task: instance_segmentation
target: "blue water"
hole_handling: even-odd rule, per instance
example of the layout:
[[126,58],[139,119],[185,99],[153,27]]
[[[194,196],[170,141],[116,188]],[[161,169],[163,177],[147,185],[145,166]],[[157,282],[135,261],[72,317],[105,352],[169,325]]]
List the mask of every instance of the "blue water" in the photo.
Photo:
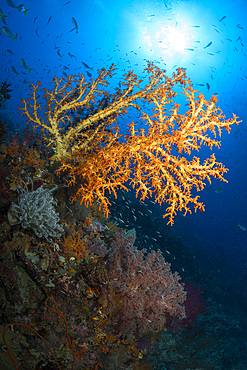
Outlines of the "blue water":
[[[205,205],[205,212],[198,211],[184,217],[180,213],[175,219],[173,231],[182,238],[184,243],[190,246],[201,264],[201,268],[221,283],[225,281],[231,293],[236,292],[236,297],[230,295],[235,302],[236,298],[242,308],[247,308],[246,298],[247,254],[247,232],[243,230],[247,225],[247,170],[247,135],[246,131],[247,105],[246,89],[247,85],[247,4],[245,0],[225,1],[171,1],[75,0],[67,1],[47,0],[37,1],[25,0],[26,14],[8,5],[6,0],[1,0],[0,4],[7,26],[17,38],[15,42],[1,31],[0,37],[1,47],[0,59],[1,71],[0,81],[6,80],[12,84],[11,99],[0,113],[9,117],[18,131],[26,120],[18,113],[21,98],[27,98],[30,83],[39,81],[47,88],[53,76],[62,77],[62,73],[73,74],[90,72],[94,78],[98,69],[103,67],[108,68],[113,62],[118,68],[112,84],[118,85],[122,74],[131,69],[140,77],[148,59],[166,71],[169,77],[177,67],[184,67],[194,86],[204,94],[208,100],[213,93],[218,95],[219,105],[227,118],[231,118],[233,112],[243,121],[232,128],[231,133],[223,132],[221,140],[222,144],[220,149],[214,149],[218,161],[222,162],[229,170],[225,177],[229,183],[212,180],[200,194],[201,199]],[[27,66],[32,69],[29,73],[20,63],[21,58],[25,59]],[[78,22],[78,34],[74,28],[72,17]],[[138,117],[133,114],[131,118],[139,125]],[[85,63],[94,70],[87,70],[81,62]],[[121,121],[122,129],[125,130],[126,121]],[[15,68],[18,74],[14,73],[11,66]]]

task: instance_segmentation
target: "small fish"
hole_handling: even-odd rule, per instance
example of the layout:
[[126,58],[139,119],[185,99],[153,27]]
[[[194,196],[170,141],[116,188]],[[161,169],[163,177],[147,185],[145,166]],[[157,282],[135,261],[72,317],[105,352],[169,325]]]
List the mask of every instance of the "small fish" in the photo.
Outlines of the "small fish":
[[242,28],[241,24],[238,24],[235,26],[243,30],[243,26]]
[[93,70],[93,68],[88,66],[85,62],[81,62],[85,68],[87,68],[91,70]]
[[18,75],[19,74],[16,70],[14,66],[11,66],[11,70],[16,74]]
[[206,83],[207,91],[211,90],[210,89],[210,87],[209,83]]
[[243,225],[238,224],[237,226],[243,231],[246,231],[246,227]]
[[47,22],[46,26],[48,26],[48,25],[50,22],[52,18],[51,16],[50,16]]
[[88,77],[92,77],[92,74],[91,73],[87,71],[86,74],[87,72]]
[[223,193],[223,187],[218,187],[215,189],[215,193],[218,194]]
[[6,26],[6,22],[5,19],[7,16],[3,14],[3,12],[1,8],[0,9],[1,22],[5,24]]
[[14,36],[11,30],[6,26],[2,26],[2,28],[0,28],[7,37],[11,37],[13,40],[14,42],[15,40],[16,38],[17,40],[17,33],[16,36]]
[[13,50],[7,49],[7,52],[13,55],[15,54],[11,51]]
[[16,8],[15,4],[11,1],[13,0],[6,0],[7,5],[9,5],[11,7]]
[[200,28],[200,26],[198,25],[194,25],[196,26],[191,26],[195,28]]
[[20,62],[23,68],[28,70],[29,72],[30,73],[32,69],[27,66],[26,62],[22,57],[20,61]]
[[194,51],[194,49],[190,48],[185,48],[184,50],[190,51]]
[[39,26],[38,28],[37,26],[36,32],[35,30],[37,37],[40,37],[38,33]]
[[205,49],[212,45],[212,41],[208,43],[204,48]]
[[16,8],[19,12],[23,12],[24,14],[25,17],[27,11],[31,9],[29,8],[27,9],[24,4],[21,4],[16,7]]
[[69,4],[70,3],[72,2],[70,1],[69,1],[65,3],[64,6]]
[[72,22],[75,27],[76,33],[78,33],[78,26],[77,22],[73,16],[72,18]]
[[219,22],[222,22],[226,17],[227,16],[223,16],[220,20]]
[[205,84],[198,84],[198,83],[195,85],[201,86],[205,86]]
[[72,58],[76,58],[76,56],[72,54],[69,52],[68,51],[68,55]]
[[34,20],[34,25],[38,17],[37,15]]

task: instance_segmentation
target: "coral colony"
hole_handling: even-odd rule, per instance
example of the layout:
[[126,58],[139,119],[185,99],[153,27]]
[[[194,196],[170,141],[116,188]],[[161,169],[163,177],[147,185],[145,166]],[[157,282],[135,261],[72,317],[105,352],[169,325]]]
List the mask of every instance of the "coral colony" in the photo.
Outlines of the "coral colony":
[[[40,187],[36,190],[29,191],[25,183],[25,189],[20,186],[17,187],[18,195],[18,204],[12,203],[12,204],[8,212],[8,219],[11,225],[20,223],[23,228],[31,228],[39,238],[44,237],[46,240],[51,242],[53,237],[59,238],[63,233],[63,227],[59,223],[60,219],[55,210],[55,206],[57,205],[57,200],[50,194],[58,187],[54,185],[52,189]],[[32,179],[31,181],[33,186]]]
[[[213,154],[202,163],[198,157],[189,158],[194,149],[199,151],[202,145],[219,148],[220,143],[216,138],[217,131],[221,137],[222,129],[229,131],[232,125],[238,123],[236,115],[227,121],[216,104],[217,100],[213,95],[209,102],[195,90],[184,69],[179,69],[169,79],[164,71],[148,62],[146,84],[131,71],[122,77],[121,86],[111,93],[106,89],[114,73],[114,67],[98,70],[98,77],[87,82],[83,75],[59,79],[53,78],[53,90],[41,89],[41,84],[31,85],[29,100],[23,99],[22,112],[35,129],[39,129],[36,138],[26,137],[24,152],[17,138],[1,142],[1,161],[2,201],[9,209],[8,218],[13,230],[3,235],[4,241],[0,269],[8,299],[4,313],[7,324],[4,330],[4,340],[12,361],[16,368],[21,364],[26,368],[75,368],[82,369],[117,368],[149,368],[144,358],[148,347],[140,344],[154,341],[156,336],[176,318],[176,328],[188,314],[190,326],[197,315],[192,316],[187,305],[185,311],[186,291],[178,273],[171,270],[171,265],[166,262],[161,251],[139,249],[135,246],[136,230],[123,230],[109,216],[113,195],[117,198],[120,190],[128,191],[131,185],[140,201],[150,197],[157,203],[167,205],[165,216],[172,226],[177,211],[191,212],[190,203],[197,209],[204,210],[204,206],[192,192],[202,190],[212,177],[225,181],[224,174],[228,171]],[[127,114],[130,109],[137,109],[146,127],[139,129],[130,121],[128,134],[122,136],[117,123],[119,117]],[[177,94],[182,93],[188,103],[188,111],[184,114],[179,114],[179,106],[175,101]],[[10,326],[19,339],[19,349],[11,346],[11,335]],[[31,190],[21,179],[30,176]],[[51,194],[59,185],[62,190],[55,197]],[[45,104],[38,101],[42,91]],[[8,195],[11,203],[5,200],[4,194]],[[25,351],[20,347],[25,342]]]
[[[149,81],[143,88],[139,87],[142,82],[132,71],[123,76],[122,84],[123,90],[117,88],[115,94],[111,94],[103,88],[109,84],[108,79],[113,76],[114,68],[113,64],[108,70],[103,69],[99,71],[98,76],[93,82],[87,82],[82,74],[77,77],[69,76],[67,80],[53,78],[54,90],[43,89],[45,93],[43,97],[46,103],[44,111],[45,120],[39,114],[42,109],[37,100],[39,92],[40,84],[31,86],[30,99],[27,101],[23,99],[23,105],[21,109],[33,126],[41,129],[49,146],[54,150],[53,158],[63,162],[60,171],[67,171],[70,178],[69,185],[75,184],[78,178],[82,179],[80,187],[73,199],[79,198],[87,205],[91,205],[95,200],[99,201],[107,215],[109,211],[109,201],[106,193],[113,192],[116,196],[116,190],[120,188],[127,190],[125,184],[129,182],[136,191],[136,195],[142,200],[153,194],[156,203],[167,203],[169,206],[164,217],[169,217],[169,223],[173,224],[176,211],[191,212],[189,203],[193,204],[195,209],[204,210],[204,205],[198,201],[198,196],[192,197],[192,187],[198,191],[203,189],[205,185],[204,181],[213,177],[226,181],[222,176],[228,171],[221,163],[217,162],[214,153],[201,164],[199,158],[195,157],[189,161],[186,155],[195,150],[199,151],[202,145],[220,147],[220,142],[210,137],[207,131],[212,132],[215,138],[217,129],[220,137],[223,127],[229,132],[232,125],[237,122],[237,117],[226,120],[221,111],[216,105],[217,100],[214,95],[208,103],[202,94],[197,97],[190,80],[186,78],[185,70],[181,68],[169,79],[163,71],[149,62],[147,69]],[[148,129],[136,130],[134,122],[129,124],[129,134],[122,140],[119,131],[119,127],[115,125],[119,116],[127,113],[129,108],[135,108],[142,113],[141,120],[148,125]],[[188,102],[189,110],[184,114],[179,114],[179,105],[173,101],[178,94],[174,89],[175,85],[179,85]],[[152,114],[142,111],[141,105],[143,101],[151,106]],[[81,109],[88,112],[87,116],[77,119],[76,115]],[[173,148],[177,149],[178,155],[173,155]]]

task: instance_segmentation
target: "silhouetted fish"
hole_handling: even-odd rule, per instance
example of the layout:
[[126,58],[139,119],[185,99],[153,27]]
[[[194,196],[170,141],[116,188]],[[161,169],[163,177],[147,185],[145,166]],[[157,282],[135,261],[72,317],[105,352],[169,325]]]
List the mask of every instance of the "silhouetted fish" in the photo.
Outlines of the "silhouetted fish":
[[204,48],[205,49],[212,45],[212,41],[208,43]]
[[7,5],[9,5],[11,7],[16,8],[16,7],[12,0],[6,0]]
[[227,16],[223,16],[220,20],[219,22],[222,22],[226,17]]
[[81,62],[85,68],[87,68],[93,70],[93,68],[89,66],[84,62]]
[[78,33],[78,26],[77,22],[73,16],[72,18],[72,22],[75,27],[76,33]]
[[14,66],[11,66],[11,70],[16,74],[18,75],[19,74],[16,70]]
[[49,24],[52,18],[51,16],[50,16],[47,22],[46,26]]

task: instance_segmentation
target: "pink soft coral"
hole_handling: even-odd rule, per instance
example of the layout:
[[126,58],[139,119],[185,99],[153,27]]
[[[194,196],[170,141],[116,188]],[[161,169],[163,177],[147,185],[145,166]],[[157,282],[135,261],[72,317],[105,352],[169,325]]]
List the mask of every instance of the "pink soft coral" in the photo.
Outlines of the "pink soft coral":
[[128,235],[123,232],[116,234],[115,240],[112,244],[112,248],[107,262],[108,274],[108,283],[102,285],[101,300],[103,311],[123,334],[134,334],[138,336],[148,331],[161,330],[164,326],[168,316],[177,316],[180,318],[185,318],[185,312],[183,304],[186,298],[186,294],[180,281],[180,277],[177,272],[171,273],[170,264],[166,263],[160,249],[156,252],[152,251],[145,256],[146,250],[137,250],[134,246],[134,240],[133,235]]

